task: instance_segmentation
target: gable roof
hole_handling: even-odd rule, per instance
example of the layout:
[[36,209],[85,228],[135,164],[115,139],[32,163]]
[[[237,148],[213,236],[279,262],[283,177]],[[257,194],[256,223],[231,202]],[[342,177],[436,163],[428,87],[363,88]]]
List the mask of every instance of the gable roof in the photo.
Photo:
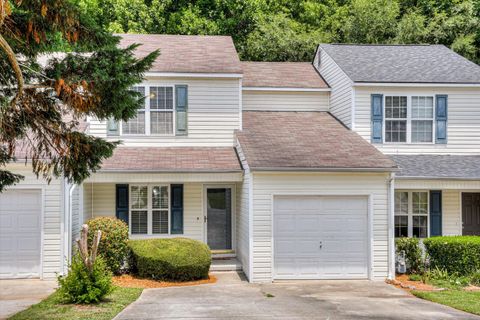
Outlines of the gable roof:
[[160,49],[160,55],[153,64],[150,72],[200,73],[226,73],[241,74],[242,70],[236,49],[230,36],[203,36],[181,35],[124,34],[117,34],[121,37],[120,46],[125,47],[135,43],[140,44],[136,51],[137,56],[142,57],[157,49]]
[[157,172],[242,172],[234,147],[117,147],[114,151],[113,156],[103,161],[100,171],[104,172],[109,171]]
[[476,84],[480,83],[480,66],[468,60],[442,45],[357,45],[335,44],[321,44],[319,47],[326,52],[353,82],[406,83],[443,83]]
[[391,155],[391,158],[398,164],[400,171],[395,175],[401,178],[432,178],[436,179],[440,178],[459,179],[480,179],[480,155]]
[[322,78],[311,63],[305,62],[243,62],[242,60],[243,78],[242,83],[244,87],[266,87],[289,88],[310,88],[315,89],[324,88],[328,88],[328,85]]
[[243,131],[237,131],[236,135],[250,168],[254,170],[301,170],[336,171],[347,170],[370,171],[390,171],[395,169],[396,165],[389,157],[384,155],[373,146],[354,132],[349,130],[327,112],[285,112],[247,111],[243,114]]

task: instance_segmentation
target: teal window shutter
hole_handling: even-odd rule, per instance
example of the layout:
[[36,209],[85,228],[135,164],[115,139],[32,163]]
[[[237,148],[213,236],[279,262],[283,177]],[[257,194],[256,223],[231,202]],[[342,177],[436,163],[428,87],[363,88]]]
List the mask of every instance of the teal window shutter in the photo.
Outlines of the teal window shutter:
[[109,118],[107,121],[107,135],[110,136],[118,136],[119,134],[119,122],[113,119],[114,118]]
[[183,184],[176,184],[171,186],[171,234],[183,234],[183,201],[184,197],[183,192]]
[[447,135],[448,101],[448,95],[436,95],[436,114],[435,112],[436,118],[436,144],[447,144]]
[[123,221],[128,225],[129,221],[129,188],[128,184],[117,184],[116,187],[116,218],[117,218]]
[[383,138],[382,136],[383,132],[383,95],[379,94],[372,94],[371,97],[371,143],[383,143]]
[[430,191],[430,236],[442,236],[442,191]]
[[175,85],[176,99],[176,136],[184,135],[188,134],[188,85]]

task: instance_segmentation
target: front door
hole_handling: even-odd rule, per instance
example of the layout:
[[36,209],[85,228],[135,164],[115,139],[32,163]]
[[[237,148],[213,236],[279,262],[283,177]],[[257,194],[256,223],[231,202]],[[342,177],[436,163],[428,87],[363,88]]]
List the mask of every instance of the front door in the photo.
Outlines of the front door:
[[207,193],[206,197],[207,203],[207,243],[211,250],[232,250],[232,189],[230,188],[221,187],[217,188],[214,188],[207,188]]
[[462,209],[463,235],[480,235],[480,193],[462,193]]

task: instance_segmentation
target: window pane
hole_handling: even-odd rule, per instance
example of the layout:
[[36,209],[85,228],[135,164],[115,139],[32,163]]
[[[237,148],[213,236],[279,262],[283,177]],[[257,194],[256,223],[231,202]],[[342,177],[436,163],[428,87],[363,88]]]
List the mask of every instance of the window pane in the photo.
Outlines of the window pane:
[[395,216],[395,237],[408,237],[408,217],[406,216]]
[[147,234],[148,227],[147,226],[147,217],[148,215],[146,210],[142,210],[144,211],[132,211],[131,214],[131,233],[134,234]]
[[426,192],[413,192],[412,194],[412,198],[413,214],[416,215],[427,215],[428,213],[428,193]]
[[433,140],[433,121],[429,120],[412,120],[412,142],[432,142]]
[[432,119],[433,117],[433,97],[414,96],[413,98],[412,96],[412,118],[415,119]]
[[388,142],[406,142],[406,123],[408,123],[404,120],[399,121],[395,120],[389,120],[385,121],[385,141]]
[[400,97],[396,96],[392,97],[387,96],[385,100],[385,114],[386,118],[394,118],[399,119],[406,118],[407,116],[407,97]]
[[413,219],[413,225],[412,227],[413,237],[422,238],[426,238],[427,236],[427,216],[414,216]]
[[150,118],[151,126],[151,134],[172,134],[173,132],[173,112],[153,112],[152,110],[151,115],[151,120]]
[[152,188],[152,208],[155,209],[168,209],[168,187],[166,186],[156,186]]
[[136,116],[126,122],[123,122],[122,129],[122,133],[125,134],[145,134],[145,112],[143,111],[138,111]]
[[152,233],[157,234],[168,234],[168,211],[164,210],[155,210],[153,211],[152,212]]
[[147,197],[148,193],[148,189],[147,186],[132,186],[131,189],[131,193],[130,197],[131,201],[131,208],[134,209],[147,209],[148,201]]
[[150,108],[158,110],[173,110],[173,87],[150,87]]
[[408,192],[395,192],[395,215],[407,215],[408,213]]

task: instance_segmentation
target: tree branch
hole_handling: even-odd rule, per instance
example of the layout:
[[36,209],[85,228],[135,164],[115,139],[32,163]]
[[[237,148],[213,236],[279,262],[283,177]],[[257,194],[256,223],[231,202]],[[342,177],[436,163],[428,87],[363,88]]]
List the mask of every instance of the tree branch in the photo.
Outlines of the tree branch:
[[20,97],[23,91],[24,83],[23,75],[17,60],[15,56],[15,54],[8,43],[3,37],[0,33],[0,48],[5,52],[12,67],[15,73],[17,81],[18,88],[17,93],[14,99],[13,98],[14,101]]

